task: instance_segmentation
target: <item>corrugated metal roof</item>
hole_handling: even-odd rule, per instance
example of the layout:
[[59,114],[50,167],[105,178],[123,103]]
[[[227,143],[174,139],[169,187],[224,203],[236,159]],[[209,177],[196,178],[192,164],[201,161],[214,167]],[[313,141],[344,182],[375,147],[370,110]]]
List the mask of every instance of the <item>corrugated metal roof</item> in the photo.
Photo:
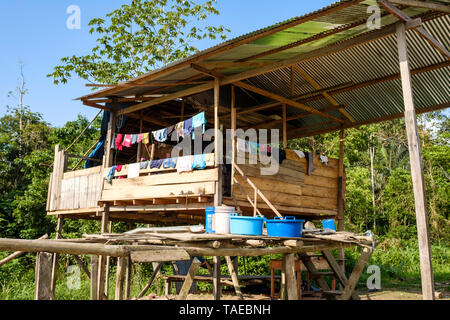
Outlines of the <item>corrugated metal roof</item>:
[[[205,64],[244,61],[254,56],[302,40],[306,42],[299,46],[261,57],[248,60],[251,62],[274,63],[338,43],[370,31],[364,23],[368,16],[367,7],[374,4],[374,0],[357,1],[347,0],[335,3],[323,9],[302,17],[294,18],[274,26],[246,34],[176,63],[138,78],[148,85],[145,87],[133,86],[116,90],[110,96],[126,96],[141,95],[150,91],[168,94],[186,89],[191,85],[166,87],[162,86],[148,87],[152,83],[166,81],[175,82],[193,77],[200,74],[190,67],[189,61]],[[377,40],[358,45],[345,50],[328,54],[299,63],[298,66],[311,76],[322,88],[331,88],[345,85],[349,87],[332,96],[348,113],[357,123],[384,117],[402,112],[403,106],[401,84],[399,78],[360,87],[360,84],[373,80],[397,75],[399,71],[396,36],[390,35]],[[414,74],[413,79],[415,103],[418,109],[450,103],[450,67],[446,58],[414,31],[407,31],[407,37],[411,70],[437,65],[441,68]],[[411,17],[421,17],[426,30],[448,49],[450,41],[450,16],[417,8],[401,8]],[[249,84],[285,97],[291,97],[290,76],[290,68],[282,68],[247,79]],[[328,119],[315,115],[291,121],[290,125],[297,128],[307,128],[322,129],[335,127]],[[317,90],[294,69],[295,73],[295,84],[294,97],[312,93]],[[332,105],[323,96],[319,95],[304,102],[307,106],[320,110],[328,108]],[[248,92],[242,97],[241,108],[250,107],[257,101],[266,102],[270,100]],[[295,24],[299,21],[303,22],[291,27],[240,45],[236,44],[255,35],[264,34],[281,26]],[[234,75],[258,66],[240,66],[220,70],[225,75]],[[382,26],[391,25],[399,20],[383,11]],[[266,117],[270,121],[273,111],[265,110],[253,115],[256,120]],[[288,107],[288,117],[305,113],[297,108]],[[212,94],[201,93],[201,103],[212,102]],[[106,96],[110,89],[98,92],[97,97]],[[339,110],[329,111],[329,115],[340,116]],[[209,55],[217,49],[223,50],[215,55]],[[311,37],[318,40],[310,41],[303,40]],[[205,76],[196,80],[211,80]],[[345,31],[333,33],[340,28]],[[88,98],[95,95],[88,95],[83,98]],[[352,84],[358,88],[352,89]],[[195,94],[191,99],[196,100]]]

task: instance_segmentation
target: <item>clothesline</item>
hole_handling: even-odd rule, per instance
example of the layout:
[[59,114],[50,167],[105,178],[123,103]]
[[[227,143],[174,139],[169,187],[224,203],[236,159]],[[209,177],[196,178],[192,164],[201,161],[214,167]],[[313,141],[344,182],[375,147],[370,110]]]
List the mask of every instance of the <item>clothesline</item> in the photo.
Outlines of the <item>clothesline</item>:
[[167,141],[172,134],[176,133],[177,139],[191,135],[195,140],[195,128],[201,127],[203,135],[205,132],[206,122],[205,112],[203,111],[193,117],[166,128],[154,131],[135,134],[129,134],[119,133],[115,135],[111,144],[111,149],[123,150],[123,146],[128,148],[135,144],[140,143],[148,144],[156,141],[162,143]]

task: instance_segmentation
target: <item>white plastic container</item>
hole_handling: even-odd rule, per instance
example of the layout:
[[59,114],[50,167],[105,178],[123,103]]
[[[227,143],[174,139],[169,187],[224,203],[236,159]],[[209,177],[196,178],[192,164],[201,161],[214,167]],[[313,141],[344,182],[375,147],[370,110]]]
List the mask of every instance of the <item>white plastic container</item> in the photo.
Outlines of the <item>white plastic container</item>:
[[226,206],[222,206],[220,207],[216,207],[215,210],[214,218],[213,223],[213,227],[215,231],[216,234],[230,234],[230,215],[235,212],[235,208],[233,207]]

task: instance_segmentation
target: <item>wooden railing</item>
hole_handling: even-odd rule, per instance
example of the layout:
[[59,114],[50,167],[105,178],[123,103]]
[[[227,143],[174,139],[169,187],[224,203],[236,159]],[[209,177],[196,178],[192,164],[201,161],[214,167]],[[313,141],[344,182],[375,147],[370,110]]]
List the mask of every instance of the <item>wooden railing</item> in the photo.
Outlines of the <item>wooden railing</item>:
[[265,196],[257,187],[245,174],[239,166],[233,161],[233,166],[236,171],[242,176],[249,185],[253,188],[254,192],[254,200],[252,201],[250,197],[245,191],[244,189],[233,175],[233,182],[238,185],[241,191],[247,199],[254,209],[254,216],[259,215],[257,214],[262,215],[261,214],[257,207],[258,200],[258,196],[262,198],[262,199],[268,206],[278,217],[282,217],[282,216],[278,211],[272,204]]

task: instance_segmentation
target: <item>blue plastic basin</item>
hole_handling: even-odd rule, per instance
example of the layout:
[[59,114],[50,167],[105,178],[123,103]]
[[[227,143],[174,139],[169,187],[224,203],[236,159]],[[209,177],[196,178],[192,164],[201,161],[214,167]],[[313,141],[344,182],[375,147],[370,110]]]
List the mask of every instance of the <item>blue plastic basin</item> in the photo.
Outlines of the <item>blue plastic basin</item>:
[[323,220],[322,223],[323,229],[330,229],[336,231],[335,222],[335,220],[333,219],[326,219],[328,220]]
[[213,207],[206,207],[205,212],[205,229],[206,233],[211,233],[209,234],[215,233],[215,230],[213,230],[213,217],[215,213],[215,208]]
[[263,230],[264,218],[262,217],[257,217],[239,216],[234,212],[230,217],[230,230],[231,234],[244,235],[251,235],[258,236],[263,234]]
[[267,235],[273,237],[302,237],[302,231],[305,220],[296,219],[295,217],[291,216],[287,216],[283,218],[277,217],[272,220],[265,220],[267,229]]

